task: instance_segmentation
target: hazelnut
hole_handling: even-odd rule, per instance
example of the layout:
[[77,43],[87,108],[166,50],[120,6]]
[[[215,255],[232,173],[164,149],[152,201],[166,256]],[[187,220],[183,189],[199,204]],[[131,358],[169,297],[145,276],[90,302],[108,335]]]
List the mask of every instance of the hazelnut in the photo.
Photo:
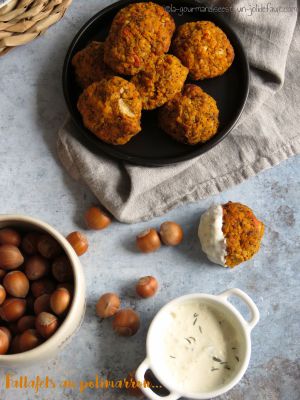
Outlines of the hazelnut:
[[158,233],[153,229],[147,229],[136,237],[136,242],[137,246],[141,252],[148,253],[155,251],[160,248],[161,244],[161,242]]
[[6,293],[5,289],[1,284],[0,287],[0,305],[2,305],[6,298]]
[[5,244],[0,246],[0,268],[6,270],[12,270],[18,268],[24,261],[24,259],[18,247],[17,247],[13,245]]
[[40,238],[41,235],[37,232],[28,232],[23,238],[21,243],[21,247],[24,252],[28,255],[32,255],[37,253],[38,251],[38,242]]
[[38,333],[35,329],[29,329],[25,331],[19,336],[18,344],[17,345],[19,348],[20,352],[25,352],[37,347],[38,346],[42,343],[42,340]]
[[7,353],[10,345],[11,339],[11,335],[10,331],[6,328],[4,327],[0,327],[0,355],[3,355]]
[[52,273],[54,277],[57,281],[62,283],[70,281],[74,280],[73,279],[73,270],[70,261],[67,256],[63,255],[54,260],[53,264],[52,265]]
[[37,315],[41,313],[42,312],[46,312],[51,311],[50,304],[50,295],[48,294],[43,294],[35,299],[34,304],[34,313]]
[[183,239],[183,231],[180,225],[174,222],[168,221],[167,221],[162,224],[161,224],[159,233],[162,241],[165,245],[174,246],[178,245]]
[[38,241],[37,248],[40,254],[44,257],[48,259],[50,259],[58,256],[62,251],[62,249],[58,242],[51,236],[46,234],[42,234],[44,235],[41,235]]
[[17,298],[9,298],[4,301],[0,308],[0,317],[4,320],[9,322],[18,320],[20,318],[25,314],[26,308],[26,300]]
[[115,332],[121,336],[133,336],[138,330],[140,326],[140,320],[139,316],[134,310],[130,309],[122,309],[115,314],[113,321],[113,328]]
[[120,307],[120,299],[118,295],[114,293],[106,293],[100,297],[96,305],[96,311],[97,315],[101,318],[105,318],[113,316],[117,312]]
[[55,290],[52,294],[50,298],[50,306],[52,310],[55,314],[59,316],[65,313],[68,308],[70,304],[71,298],[70,292],[66,289],[64,288],[60,288]]
[[111,224],[111,220],[109,216],[98,208],[99,207],[91,207],[86,211],[85,215],[85,219],[87,226],[91,229],[97,230],[101,230],[105,228],[109,225]]
[[48,273],[49,269],[49,264],[48,260],[38,255],[33,255],[25,262],[25,266],[24,271],[29,280],[36,280],[42,278]]
[[27,315],[20,318],[17,323],[17,329],[19,333],[23,333],[25,331],[29,329],[34,329],[35,325],[35,321],[36,317],[32,315]]
[[31,291],[34,297],[38,297],[42,295],[43,294],[51,294],[55,289],[55,283],[52,281],[48,279],[43,279],[39,280],[32,282],[31,287]]
[[0,244],[7,244],[19,247],[21,242],[21,238],[20,234],[16,231],[12,229],[6,228],[2,229],[0,229]]
[[78,256],[80,256],[84,254],[87,251],[88,247],[88,242],[87,238],[83,233],[76,231],[71,233],[65,238],[69,241],[69,242],[75,251]]
[[41,336],[47,339],[48,338],[54,334],[58,327],[58,320],[56,316],[52,314],[46,312],[42,312],[37,316],[35,324],[36,328],[36,329]]
[[26,276],[23,272],[19,271],[14,271],[7,273],[3,280],[3,284],[6,290],[11,296],[16,297],[25,298],[27,295],[29,291],[29,282]]
[[158,287],[158,283],[156,278],[152,276],[146,276],[141,278],[140,278],[136,286],[136,290],[137,294],[143,298],[145,298],[152,297],[157,291]]

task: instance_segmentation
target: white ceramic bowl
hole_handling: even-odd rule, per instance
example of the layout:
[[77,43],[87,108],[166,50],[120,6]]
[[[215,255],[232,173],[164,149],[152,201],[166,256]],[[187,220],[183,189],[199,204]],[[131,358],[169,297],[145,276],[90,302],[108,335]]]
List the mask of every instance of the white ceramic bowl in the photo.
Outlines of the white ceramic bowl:
[[10,355],[0,355],[0,367],[22,367],[38,363],[54,357],[62,348],[80,326],[83,320],[86,305],[85,294],[85,280],[81,264],[78,257],[69,242],[55,229],[46,223],[31,217],[19,215],[0,215],[0,228],[9,227],[14,227],[19,228],[44,232],[50,234],[62,247],[70,261],[73,269],[74,277],[74,293],[72,303],[69,311],[65,319],[55,334],[39,346],[29,351],[23,353]]
[[[184,397],[194,399],[210,399],[223,394],[235,386],[242,378],[249,364],[251,351],[251,344],[250,333],[259,320],[259,312],[256,306],[250,297],[240,289],[234,288],[226,291],[218,295],[212,295],[199,293],[183,296],[175,299],[163,307],[154,318],[149,328],[146,345],[146,350],[147,354],[146,358],[138,368],[136,374],[136,380],[142,383],[145,382],[145,372],[150,369],[163,386],[171,393],[167,396],[162,397],[156,394],[148,387],[141,387],[141,389],[148,398],[152,400],[175,400]],[[205,304],[210,304],[224,315],[224,318],[229,320],[236,332],[240,347],[239,357],[240,357],[239,367],[235,372],[227,383],[213,391],[198,393],[186,391],[184,393],[175,382],[171,381],[167,372],[162,358],[161,345],[161,339],[166,328],[166,317],[171,309],[180,304],[190,299],[196,299]],[[250,321],[246,321],[240,313],[227,299],[232,296],[236,296],[242,300],[248,307],[251,313]]]

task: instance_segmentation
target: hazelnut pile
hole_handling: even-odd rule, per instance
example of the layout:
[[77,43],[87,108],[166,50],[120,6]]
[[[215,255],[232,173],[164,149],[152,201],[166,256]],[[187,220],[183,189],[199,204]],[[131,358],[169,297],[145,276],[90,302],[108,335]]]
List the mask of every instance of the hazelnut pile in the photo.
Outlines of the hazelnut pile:
[[39,232],[20,232],[13,228],[0,229],[0,354],[15,354],[30,350],[38,346],[54,334],[66,316],[72,300],[73,292],[73,271],[69,260],[59,243],[50,235]]
[[182,242],[183,238],[183,231],[181,226],[175,222],[167,221],[162,223],[158,232],[154,229],[148,229],[139,234],[136,238],[136,244],[138,248],[141,252],[148,253],[153,252],[157,250],[161,247],[161,243],[168,246],[176,246]]
[[[110,293],[110,292],[102,295],[99,299],[96,305],[96,313],[101,319],[105,318],[114,317],[113,319],[112,326],[114,331],[121,336],[133,336],[138,330],[140,326],[140,317],[132,308],[120,309],[121,301],[119,297],[116,293]],[[143,298],[146,298],[154,296],[158,289],[158,283],[155,277],[151,276],[147,276],[139,279],[136,285],[136,291],[139,296]]]

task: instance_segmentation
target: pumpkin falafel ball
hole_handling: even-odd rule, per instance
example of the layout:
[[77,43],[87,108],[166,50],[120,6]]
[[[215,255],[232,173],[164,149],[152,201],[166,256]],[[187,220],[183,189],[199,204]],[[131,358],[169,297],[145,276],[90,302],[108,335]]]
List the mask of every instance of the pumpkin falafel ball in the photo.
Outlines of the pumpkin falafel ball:
[[190,77],[195,80],[200,80],[215,77],[224,74],[231,65],[234,59],[234,50],[225,33],[213,23],[209,21],[198,21],[182,24],[178,29],[175,37],[173,41],[173,52],[190,71]]
[[175,29],[175,22],[168,12],[160,5],[150,2],[144,2],[142,3],[134,3],[127,6],[120,10],[114,18],[107,38],[105,42],[104,53],[104,59],[107,65],[116,73],[128,75],[134,75],[144,68],[148,62],[150,58],[164,54],[168,51],[171,43],[171,39]]
[[142,102],[139,94],[134,85],[121,77],[113,77],[109,79],[104,79],[99,82],[94,83],[85,89],[79,98],[77,106],[82,116],[84,126],[106,143],[117,145],[121,145],[126,143],[141,130],[140,122],[141,118]]
[[219,111],[217,107],[216,101],[199,87],[193,84],[186,84],[181,93],[176,94],[174,98],[165,104],[159,111],[159,122],[160,126],[166,133],[179,142],[192,145],[205,142],[216,134],[219,124],[218,115],[219,117]]
[[76,79],[79,85],[84,89],[94,82],[102,80],[102,79],[112,77],[114,74],[110,69],[104,62],[104,43],[95,41],[92,41],[87,47],[83,49],[76,53],[72,59],[72,64],[74,68],[75,72]]
[[143,109],[150,110],[161,106],[174,97],[176,93],[181,91],[188,74],[188,69],[184,67],[178,58],[169,54],[165,54],[156,58],[156,59],[149,63],[147,67],[132,78],[131,82],[134,83],[141,96],[143,104]]
[[239,264],[252,258],[259,250],[264,231],[264,223],[258,220],[250,208],[240,203],[229,202],[222,205],[215,205],[211,207],[201,216],[198,233],[202,248],[212,262],[219,264],[223,266],[232,268]]

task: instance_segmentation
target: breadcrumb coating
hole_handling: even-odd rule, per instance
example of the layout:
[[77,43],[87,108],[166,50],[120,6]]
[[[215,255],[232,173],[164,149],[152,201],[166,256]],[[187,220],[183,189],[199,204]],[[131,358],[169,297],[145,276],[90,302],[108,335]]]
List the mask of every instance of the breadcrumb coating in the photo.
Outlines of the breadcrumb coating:
[[215,77],[224,74],[231,65],[234,59],[234,50],[225,33],[213,23],[209,21],[199,21],[182,24],[178,29],[172,47],[174,53],[190,71],[190,77],[195,80],[200,80]]
[[219,113],[217,106],[216,101],[199,87],[193,84],[186,84],[183,89],[182,93],[176,94],[174,98],[168,102],[160,109],[159,116],[159,123],[161,128],[169,135],[179,142],[192,145],[205,142],[215,135],[217,131],[219,123],[218,117]]
[[131,80],[135,85],[141,96],[143,104],[143,109],[150,110],[161,106],[174,97],[176,93],[181,91],[188,74],[188,69],[184,67],[178,58],[172,55],[166,54],[168,55],[163,55],[155,59],[154,61],[149,63],[145,70],[140,72],[135,76]]
[[95,82],[83,91],[78,100],[78,109],[82,116],[84,125],[87,128],[98,137],[105,142],[116,145],[121,145],[126,143],[141,130],[140,120],[141,118],[142,102],[139,94],[134,85],[121,77],[115,77],[108,79],[104,79],[99,82]]
[[87,87],[94,82],[96,82],[106,78],[112,77],[114,74],[110,69],[104,62],[104,43],[100,42],[92,41],[87,47],[80,51],[75,54],[72,60],[72,64],[74,68],[75,72],[76,79],[78,83],[83,89]]
[[221,206],[223,207],[223,225],[222,229],[226,240],[226,248],[227,252],[226,259],[226,265],[232,268],[237,265],[252,258],[259,250],[264,231],[264,224],[256,218],[252,210],[244,204],[229,202]]
[[162,6],[151,2],[144,3],[134,3],[127,6],[120,10],[115,17],[112,23],[109,34],[105,42],[104,55],[104,59],[106,63],[111,69],[117,73],[128,75],[135,75],[146,66],[150,59],[168,52],[171,43],[171,39],[175,29],[175,23],[172,17],[166,12]]

